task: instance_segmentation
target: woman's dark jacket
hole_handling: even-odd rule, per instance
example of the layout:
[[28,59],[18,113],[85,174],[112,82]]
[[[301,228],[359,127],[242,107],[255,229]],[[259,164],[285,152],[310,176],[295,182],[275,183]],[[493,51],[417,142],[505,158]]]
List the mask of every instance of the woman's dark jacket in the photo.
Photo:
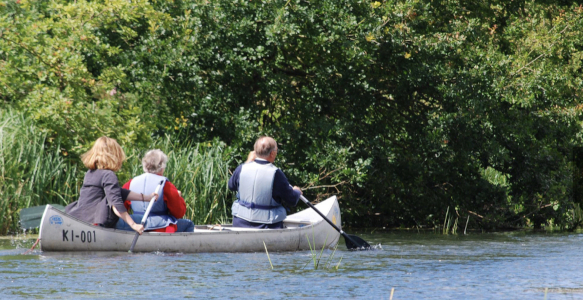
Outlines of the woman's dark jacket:
[[111,207],[115,207],[120,213],[127,212],[123,202],[129,194],[129,190],[123,189],[119,186],[118,179],[114,172],[110,170],[96,169],[87,171],[84,178],[83,185],[80,191],[80,196],[78,200],[68,205],[65,212],[81,220],[89,223],[111,228],[114,228],[119,218],[113,211]]

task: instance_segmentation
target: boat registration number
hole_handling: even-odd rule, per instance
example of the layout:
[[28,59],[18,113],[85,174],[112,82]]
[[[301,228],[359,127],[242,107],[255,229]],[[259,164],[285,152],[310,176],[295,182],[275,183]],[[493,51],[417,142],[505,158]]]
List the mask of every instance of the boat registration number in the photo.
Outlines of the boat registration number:
[[63,243],[64,242],[73,242],[76,240],[80,241],[83,243],[89,243],[96,242],[96,232],[94,231],[83,231],[75,233],[74,230],[62,230]]

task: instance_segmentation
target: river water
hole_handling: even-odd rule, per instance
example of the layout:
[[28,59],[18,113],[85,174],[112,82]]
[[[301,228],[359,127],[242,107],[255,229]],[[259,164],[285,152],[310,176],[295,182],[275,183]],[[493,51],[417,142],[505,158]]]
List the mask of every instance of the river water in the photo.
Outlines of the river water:
[[583,299],[583,233],[474,233],[466,235],[443,235],[431,232],[395,232],[371,234],[352,232],[377,246],[378,250],[354,252],[346,250],[342,239],[337,251],[325,250],[316,270],[309,251],[269,253],[273,269],[265,252],[251,253],[203,253],[193,254],[171,253],[47,253],[36,250],[27,255],[21,254],[31,247],[37,236],[29,235],[0,239],[0,299],[19,299],[23,298],[46,299],[63,298],[86,299],[109,299],[123,297],[142,299],[210,298],[223,299],[286,299],[290,298],[311,299],[390,299],[393,290],[393,299]]

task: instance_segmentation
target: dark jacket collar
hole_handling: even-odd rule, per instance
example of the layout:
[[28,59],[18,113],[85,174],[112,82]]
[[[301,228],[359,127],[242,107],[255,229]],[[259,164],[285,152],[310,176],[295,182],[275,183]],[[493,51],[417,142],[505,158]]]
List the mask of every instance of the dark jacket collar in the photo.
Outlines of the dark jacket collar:
[[253,161],[259,164],[265,165],[266,164],[270,164],[270,162],[264,159],[257,158]]

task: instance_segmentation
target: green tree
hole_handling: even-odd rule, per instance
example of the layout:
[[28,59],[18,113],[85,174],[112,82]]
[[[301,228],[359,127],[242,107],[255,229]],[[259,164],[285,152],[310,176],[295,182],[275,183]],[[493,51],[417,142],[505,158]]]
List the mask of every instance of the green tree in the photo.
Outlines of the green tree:
[[440,223],[448,206],[464,217],[470,214],[478,226],[493,228],[533,225],[537,227],[549,222],[563,226],[571,226],[571,148],[581,145],[582,105],[581,52],[582,8],[566,2],[530,1],[439,1],[417,0],[383,1],[326,0],[314,2],[301,0],[111,1],[45,1],[0,2],[0,99],[29,113],[65,150],[80,154],[97,135],[113,135],[125,145],[138,146],[154,135],[170,134],[175,141],[205,142],[217,139],[227,144],[237,160],[242,160],[259,134],[273,135],[285,151],[277,162],[294,184],[303,185],[310,200],[339,193],[345,221],[356,226],[432,225]]
[[126,79],[126,66],[112,64],[109,59],[124,50],[119,42],[112,44],[105,35],[114,36],[125,43],[138,34],[124,23],[163,19],[163,14],[157,12],[145,1],[132,2],[122,1],[89,2],[81,1],[74,3],[67,1],[5,1],[0,4],[0,56],[2,72],[0,72],[0,97],[5,103],[18,107],[32,117],[48,135],[50,141],[59,140],[64,155],[83,153],[97,137],[105,135],[118,139],[119,143],[143,145],[149,143],[153,124],[151,115],[146,115],[141,108],[143,100],[135,94],[119,91]]

